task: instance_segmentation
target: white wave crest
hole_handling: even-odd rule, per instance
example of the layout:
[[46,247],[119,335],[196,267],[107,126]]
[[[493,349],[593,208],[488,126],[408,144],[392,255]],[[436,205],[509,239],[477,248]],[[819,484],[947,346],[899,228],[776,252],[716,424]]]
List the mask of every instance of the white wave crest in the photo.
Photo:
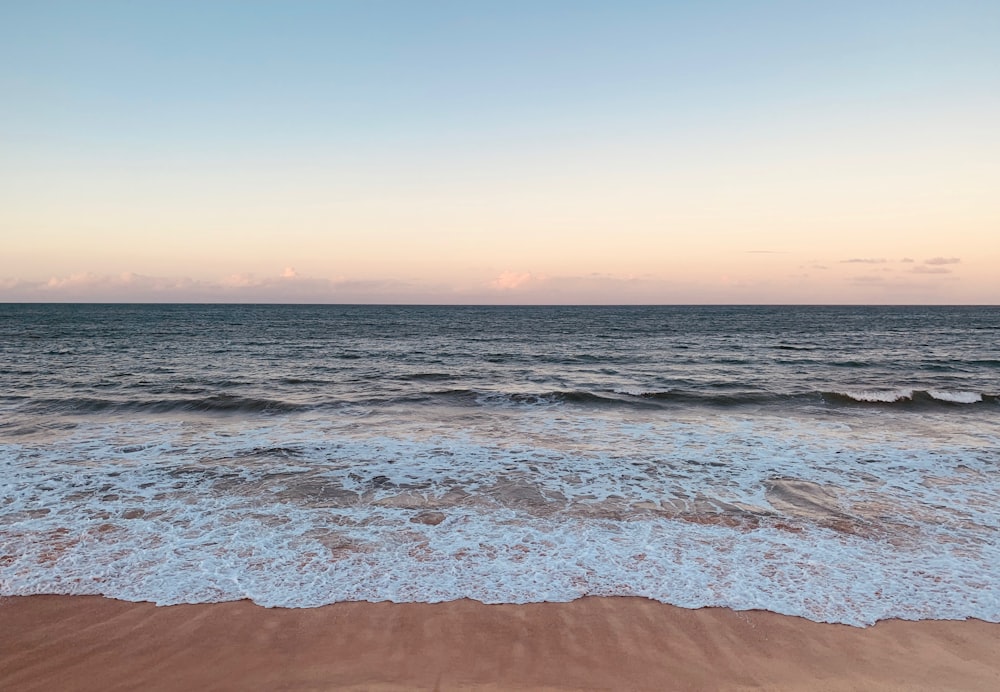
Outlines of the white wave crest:
[[929,390],[928,395],[937,400],[965,404],[978,403],[982,401],[982,394],[974,392],[954,391]]
[[857,401],[864,402],[893,403],[893,402],[913,399],[913,389],[899,389],[895,390],[876,390],[849,392],[838,392]]

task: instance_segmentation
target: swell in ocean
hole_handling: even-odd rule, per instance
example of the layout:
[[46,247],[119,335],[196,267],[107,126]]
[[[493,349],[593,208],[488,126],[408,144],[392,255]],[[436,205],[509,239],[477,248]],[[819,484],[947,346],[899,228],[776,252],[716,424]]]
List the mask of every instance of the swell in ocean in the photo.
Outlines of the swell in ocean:
[[[818,391],[792,394],[778,394],[754,391],[740,391],[739,383],[734,383],[727,392],[701,392],[680,390],[650,391],[517,391],[457,389],[443,389],[409,393],[396,397],[383,396],[371,398],[355,396],[340,400],[314,397],[308,402],[223,394],[200,396],[156,396],[149,398],[105,398],[88,396],[78,397],[28,399],[15,395],[0,398],[15,402],[23,401],[21,411],[39,414],[142,413],[204,412],[243,414],[277,414],[336,409],[346,406],[374,407],[426,403],[441,405],[491,407],[564,405],[569,406],[674,407],[729,407],[752,406],[792,407],[879,405],[898,408],[941,407],[982,404],[1000,405],[1000,395],[983,392],[905,389],[871,389]],[[438,381],[447,378],[420,376],[412,379]]]

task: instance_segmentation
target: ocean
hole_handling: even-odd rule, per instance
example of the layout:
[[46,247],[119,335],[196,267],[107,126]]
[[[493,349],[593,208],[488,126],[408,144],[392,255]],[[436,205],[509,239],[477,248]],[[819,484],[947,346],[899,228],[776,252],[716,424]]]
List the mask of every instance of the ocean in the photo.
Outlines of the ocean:
[[309,607],[347,600],[429,602],[468,598],[490,603],[569,601],[586,595],[641,596],[689,608],[762,609],[818,621],[866,625],[885,618],[1000,620],[1000,307],[489,307],[228,305],[60,305],[0,304],[0,595],[91,594],[164,604],[251,600],[264,606]]

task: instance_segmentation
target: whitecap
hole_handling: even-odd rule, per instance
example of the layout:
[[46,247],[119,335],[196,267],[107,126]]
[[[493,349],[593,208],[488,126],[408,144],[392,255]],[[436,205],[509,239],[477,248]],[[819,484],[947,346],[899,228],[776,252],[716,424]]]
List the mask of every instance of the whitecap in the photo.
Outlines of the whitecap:
[[936,400],[965,404],[978,403],[982,401],[982,395],[976,392],[932,390],[927,393]]
[[913,399],[913,389],[898,389],[896,390],[874,390],[850,392],[840,392],[840,394],[861,402],[890,403]]

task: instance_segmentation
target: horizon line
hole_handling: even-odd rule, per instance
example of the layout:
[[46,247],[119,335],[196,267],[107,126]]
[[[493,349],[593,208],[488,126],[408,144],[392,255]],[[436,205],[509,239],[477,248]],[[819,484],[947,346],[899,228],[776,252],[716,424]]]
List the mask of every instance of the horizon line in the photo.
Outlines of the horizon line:
[[436,303],[320,302],[290,302],[284,301],[262,302],[258,301],[236,302],[210,301],[0,301],[0,305],[50,305],[111,306],[115,305],[132,306],[283,306],[302,307],[313,306],[368,307],[493,307],[497,308],[588,307],[601,308],[624,307],[911,307],[934,308],[988,307],[1000,308],[1000,303],[769,303],[765,302],[757,303]]

